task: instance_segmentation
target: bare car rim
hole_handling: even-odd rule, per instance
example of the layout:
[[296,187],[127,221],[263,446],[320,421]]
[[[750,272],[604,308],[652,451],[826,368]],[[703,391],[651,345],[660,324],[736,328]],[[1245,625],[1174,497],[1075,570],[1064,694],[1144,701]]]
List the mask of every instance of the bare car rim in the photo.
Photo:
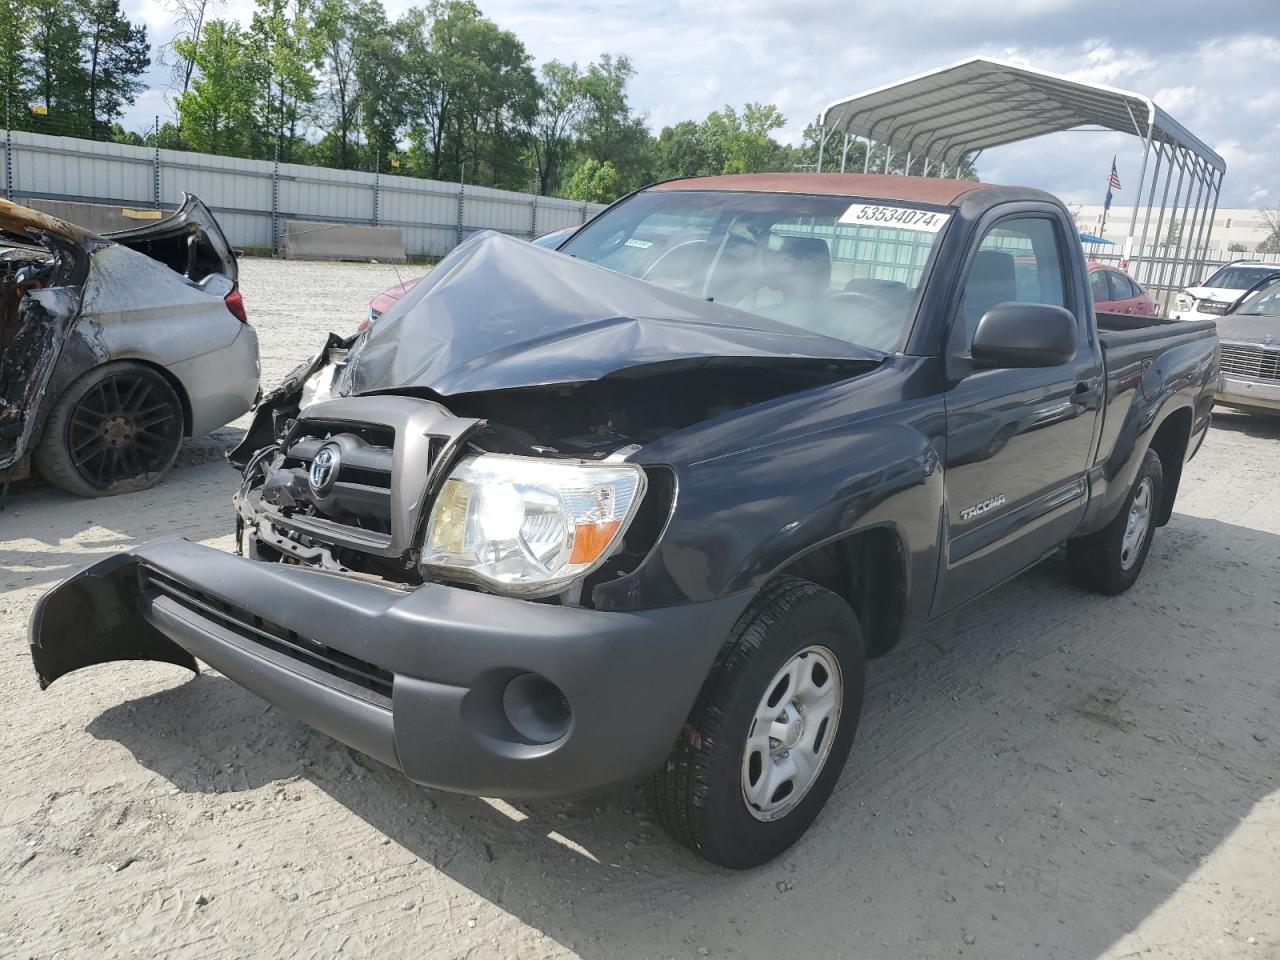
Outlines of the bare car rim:
[[1140,483],[1131,503],[1125,530],[1121,544],[1120,564],[1123,570],[1127,571],[1132,568],[1141,552],[1142,546],[1149,529],[1153,495],[1153,486],[1150,477],[1144,477]]
[[801,801],[821,773],[834,742],[843,700],[843,679],[837,659],[830,649],[816,645],[804,648],[789,659],[768,684],[752,718],[743,755],[741,777],[744,802],[754,818],[766,821],[782,818]]
[[103,379],[80,398],[68,423],[68,451],[76,470],[86,482],[99,489],[108,489],[118,482],[163,470],[169,463],[182,435],[181,415],[169,396],[149,377],[132,373],[121,373]]

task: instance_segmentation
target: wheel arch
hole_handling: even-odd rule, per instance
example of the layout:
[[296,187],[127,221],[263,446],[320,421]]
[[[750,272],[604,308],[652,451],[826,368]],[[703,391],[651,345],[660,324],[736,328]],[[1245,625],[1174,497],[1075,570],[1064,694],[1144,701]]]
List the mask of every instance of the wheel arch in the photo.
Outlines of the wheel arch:
[[1156,429],[1148,446],[1160,458],[1164,476],[1164,488],[1156,524],[1162,526],[1167,524],[1171,518],[1193,425],[1193,412],[1190,406],[1180,406],[1167,412]]
[[868,657],[881,656],[893,648],[904,633],[910,589],[909,556],[907,544],[901,533],[890,525],[882,524],[846,534],[817,545],[794,557],[772,575],[770,581],[783,577],[794,577],[810,581],[832,591],[849,603],[861,624]]

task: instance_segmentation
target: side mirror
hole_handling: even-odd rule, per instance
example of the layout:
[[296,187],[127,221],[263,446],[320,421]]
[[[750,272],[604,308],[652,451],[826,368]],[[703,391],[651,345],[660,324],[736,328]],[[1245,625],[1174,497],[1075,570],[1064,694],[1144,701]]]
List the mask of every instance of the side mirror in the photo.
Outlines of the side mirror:
[[1044,304],[1007,302],[999,304],[987,311],[979,320],[972,343],[971,354],[977,366],[998,368],[1024,368],[1057,366],[1069,362],[1076,355],[1078,336],[1077,322],[1074,315],[1062,307]]

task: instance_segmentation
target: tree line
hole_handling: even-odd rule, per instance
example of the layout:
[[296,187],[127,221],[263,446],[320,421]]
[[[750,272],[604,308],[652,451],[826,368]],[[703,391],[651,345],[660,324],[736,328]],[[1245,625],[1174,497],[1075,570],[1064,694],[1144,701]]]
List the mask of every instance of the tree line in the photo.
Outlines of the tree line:
[[[665,127],[655,136],[628,98],[636,68],[626,54],[606,54],[584,65],[553,60],[537,67],[519,37],[485,17],[472,0],[432,0],[392,20],[378,0],[258,0],[248,24],[218,17],[218,0],[169,0],[178,30],[160,54],[171,70],[172,116],[148,131],[126,132],[119,119],[141,91],[151,55],[145,28],[126,19],[117,0],[0,0],[0,66],[11,124],[17,128],[228,155],[449,180],[605,203],[646,183],[673,177],[792,169],[817,163],[818,128],[810,123],[799,147],[780,143],[773,136],[787,122],[775,105],[750,103]],[[858,142],[849,153],[849,169],[862,170],[865,148]],[[871,156],[872,166],[884,165],[882,147]],[[892,169],[905,172],[895,156]]]

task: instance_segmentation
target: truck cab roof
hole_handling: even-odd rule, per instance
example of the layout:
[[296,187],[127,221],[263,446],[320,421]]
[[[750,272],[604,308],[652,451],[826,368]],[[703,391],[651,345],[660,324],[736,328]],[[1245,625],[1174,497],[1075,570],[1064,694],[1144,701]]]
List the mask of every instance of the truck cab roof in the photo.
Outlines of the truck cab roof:
[[1057,199],[1044,191],[1020,187],[1007,187],[976,181],[911,176],[853,173],[750,173],[688,178],[663,182],[648,189],[659,191],[731,191],[812,194],[923,203],[956,207],[966,195],[981,191],[992,200],[1006,201],[1013,199],[1046,200],[1057,203]]

